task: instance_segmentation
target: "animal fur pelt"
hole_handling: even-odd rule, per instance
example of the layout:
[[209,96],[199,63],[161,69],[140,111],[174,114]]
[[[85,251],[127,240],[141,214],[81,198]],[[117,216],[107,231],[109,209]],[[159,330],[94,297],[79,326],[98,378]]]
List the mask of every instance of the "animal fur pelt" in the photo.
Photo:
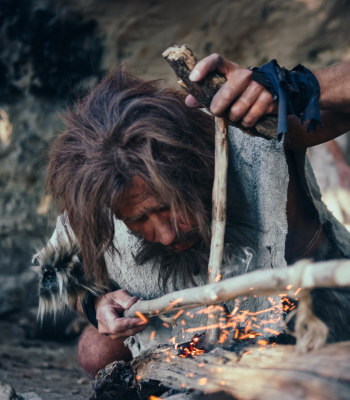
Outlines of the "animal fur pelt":
[[86,280],[83,269],[81,253],[78,244],[59,241],[54,246],[49,240],[48,244],[33,257],[33,263],[37,264],[35,268],[39,274],[39,297],[38,318],[42,321],[46,314],[52,314],[55,318],[58,312],[65,310],[67,306],[68,308],[76,309],[78,299],[82,299],[86,294],[89,291],[95,295],[101,295],[96,287],[90,282]]

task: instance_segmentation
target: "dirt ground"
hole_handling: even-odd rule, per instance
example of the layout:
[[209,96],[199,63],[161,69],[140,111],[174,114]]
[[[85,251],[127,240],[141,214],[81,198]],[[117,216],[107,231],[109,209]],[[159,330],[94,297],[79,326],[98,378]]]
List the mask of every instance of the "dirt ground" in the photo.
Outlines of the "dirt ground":
[[0,381],[4,381],[10,384],[15,390],[17,394],[21,394],[25,400],[57,400],[61,399],[84,400],[88,399],[91,392],[91,385],[90,381],[79,367],[76,358],[76,349],[77,339],[71,340],[67,342],[51,341],[27,338],[24,329],[14,322],[10,321],[0,321]]

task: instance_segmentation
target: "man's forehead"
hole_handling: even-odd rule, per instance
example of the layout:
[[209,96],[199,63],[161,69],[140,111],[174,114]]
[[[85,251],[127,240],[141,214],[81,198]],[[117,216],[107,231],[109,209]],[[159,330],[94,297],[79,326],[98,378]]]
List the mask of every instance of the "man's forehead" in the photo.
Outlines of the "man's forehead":
[[159,203],[156,198],[153,192],[150,188],[141,177],[135,176],[133,179],[132,184],[130,188],[126,190],[122,197],[117,217],[122,219],[136,215],[142,213],[143,209],[151,207],[156,207]]
[[137,203],[154,196],[154,194],[151,189],[142,178],[138,176],[134,176],[133,178],[131,187],[127,190],[123,196],[124,197],[126,202],[133,202]]

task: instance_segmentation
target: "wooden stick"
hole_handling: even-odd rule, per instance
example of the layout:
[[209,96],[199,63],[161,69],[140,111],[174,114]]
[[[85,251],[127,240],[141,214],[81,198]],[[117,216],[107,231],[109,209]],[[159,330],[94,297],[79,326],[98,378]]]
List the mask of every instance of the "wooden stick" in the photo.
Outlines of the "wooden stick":
[[140,312],[146,316],[149,317],[171,312],[176,312],[180,308],[192,308],[225,302],[236,298],[240,296],[248,296],[252,295],[265,296],[276,294],[286,293],[292,298],[298,289],[310,289],[324,287],[350,287],[350,260],[335,260],[323,262],[313,263],[308,260],[303,260],[290,267],[281,269],[265,270],[260,270],[256,271],[203,286],[190,288],[170,293],[156,299],[147,301],[140,300],[132,306],[129,310],[125,311],[125,316],[131,317],[136,316],[136,312]]
[[[227,118],[215,117],[215,169],[212,196],[212,218],[210,255],[208,269],[208,282],[213,283],[221,279],[220,273],[222,262],[226,221],[226,190],[228,155],[228,136]],[[210,79],[204,81],[193,85],[189,79],[189,74],[193,69],[197,61],[192,51],[187,46],[169,48],[162,54],[174,68],[176,73],[180,79],[183,86],[189,88],[194,87],[192,92],[199,101],[204,103],[209,108],[213,93],[225,82],[225,78],[221,75],[216,73],[211,73]],[[214,347],[220,335],[220,329],[216,328],[208,332],[206,336],[206,341],[207,347]],[[208,317],[215,326],[219,320],[220,316],[220,312],[216,312]]]
[[[227,176],[228,156],[228,140],[227,135],[228,131],[226,118],[221,118],[215,117],[215,168],[214,181],[212,195],[212,212],[211,241],[210,254],[208,266],[208,280],[209,284],[217,282],[221,279],[221,270],[224,247],[224,241],[226,221]],[[215,346],[220,336],[220,328],[216,328],[208,331],[206,335],[206,347],[210,348]],[[213,325],[217,324],[221,317],[224,317],[220,311],[216,311],[214,316],[213,312],[208,317],[208,321],[207,325]]]
[[215,170],[212,197],[212,223],[211,232],[212,232],[209,263],[209,283],[214,283],[221,279],[220,274],[220,270],[222,261],[224,246],[224,240],[226,221],[226,204],[227,190],[226,186],[227,176],[228,154],[227,124],[225,118],[215,118]]
[[[205,107],[209,110],[211,101],[215,94],[225,82],[225,78],[222,74],[214,72],[210,73],[206,78],[199,82],[193,82],[189,80],[189,75],[194,66],[197,62],[197,58],[189,47],[185,45],[173,46],[165,50],[162,55],[173,69],[177,75],[179,84],[187,91],[191,94]],[[253,136],[260,136],[269,139],[277,139],[277,117],[268,115],[262,118],[257,122],[253,128],[247,128],[238,122],[228,122],[233,126],[237,127],[244,132]]]

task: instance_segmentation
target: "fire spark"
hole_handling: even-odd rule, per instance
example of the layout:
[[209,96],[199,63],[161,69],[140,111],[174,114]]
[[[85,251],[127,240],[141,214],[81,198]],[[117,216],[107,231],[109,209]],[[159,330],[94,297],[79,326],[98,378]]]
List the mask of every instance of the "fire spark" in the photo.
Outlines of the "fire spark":
[[187,342],[179,346],[178,347],[178,356],[184,358],[197,356],[204,353],[205,352],[204,345],[204,334],[200,334],[202,335],[195,335],[190,342]]

